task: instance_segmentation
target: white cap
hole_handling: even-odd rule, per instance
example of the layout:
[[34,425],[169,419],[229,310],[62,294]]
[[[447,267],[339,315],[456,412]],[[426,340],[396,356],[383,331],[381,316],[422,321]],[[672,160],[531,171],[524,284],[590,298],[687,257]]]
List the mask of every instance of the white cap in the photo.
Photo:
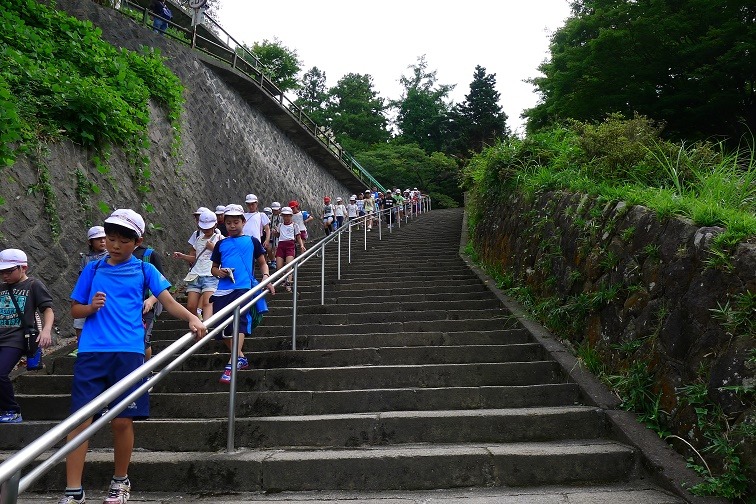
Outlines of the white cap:
[[271,204],[271,209],[275,210],[277,209],[281,209],[281,203],[276,201],[275,201]]
[[356,200],[358,198],[354,195],[350,196],[350,201]]
[[241,205],[235,204],[231,204],[226,206],[224,214],[226,216],[242,216],[244,215],[244,211]]
[[337,201],[342,201],[342,198],[341,197],[337,197],[336,200]]
[[119,225],[135,231],[140,238],[144,234],[145,226],[144,218],[136,212],[130,209],[117,209],[103,222]]
[[416,191],[418,190],[416,186],[415,188],[412,189]]
[[104,229],[104,227],[100,226],[93,226],[88,230],[87,235],[87,239],[90,240],[100,238],[102,238],[106,236]]
[[394,192],[397,194],[400,194],[401,192],[401,190],[397,188]]
[[251,203],[258,202],[258,199],[256,195],[254,194],[247,194],[245,198],[245,203]]
[[27,256],[21,249],[6,249],[0,252],[0,270],[6,270],[20,266],[27,266]]
[[263,210],[264,213],[268,214],[272,214],[272,209],[269,207],[264,207]]
[[223,205],[217,205],[215,210],[215,214],[224,214],[225,210],[226,207]]
[[367,189],[363,192],[367,193],[371,193],[370,189]]
[[281,208],[281,214],[284,215],[293,215],[293,212],[292,208],[287,206],[288,207],[285,207]]
[[209,209],[205,207],[200,207],[192,213],[195,215],[199,215],[204,211]]
[[208,209],[205,210],[207,211],[203,211],[199,216],[198,223],[198,227],[204,230],[211,228],[217,224],[217,218],[216,214]]

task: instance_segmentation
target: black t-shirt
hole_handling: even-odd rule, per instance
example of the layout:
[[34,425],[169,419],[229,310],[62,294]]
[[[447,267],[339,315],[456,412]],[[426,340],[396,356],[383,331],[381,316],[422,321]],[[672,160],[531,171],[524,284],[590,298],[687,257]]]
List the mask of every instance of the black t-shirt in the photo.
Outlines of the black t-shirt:
[[9,296],[9,286],[4,283],[0,283],[0,346],[24,349],[24,333],[26,328],[35,326],[35,311],[52,307],[53,301],[46,286],[39,280],[30,277],[10,286],[19,308],[23,313],[24,320],[22,325],[12,301]]
[[395,200],[391,197],[385,197],[383,201],[383,208],[385,209],[389,209],[393,208],[395,204]]

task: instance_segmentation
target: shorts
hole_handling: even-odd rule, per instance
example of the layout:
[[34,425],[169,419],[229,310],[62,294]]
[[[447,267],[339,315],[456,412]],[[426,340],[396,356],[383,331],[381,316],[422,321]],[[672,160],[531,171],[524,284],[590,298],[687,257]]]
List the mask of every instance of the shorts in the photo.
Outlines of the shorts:
[[[104,391],[129,374],[144,363],[144,355],[131,352],[79,352],[74,365],[71,398],[71,413],[76,412]],[[149,417],[149,392],[145,393],[117,415],[117,418],[126,418],[143,419]],[[108,405],[108,408],[112,408],[144,382],[143,380],[134,385]]]
[[325,217],[323,218],[323,222],[325,225],[329,225],[333,223],[333,217],[331,216],[327,217]]
[[211,275],[206,276],[198,276],[195,280],[191,282],[186,285],[186,292],[197,292],[195,293],[216,292],[219,280],[219,279]]
[[[247,337],[251,335],[253,328],[257,326],[261,322],[263,314],[268,311],[267,304],[264,298],[256,303],[252,311],[255,312],[251,314],[249,310],[240,312],[240,320],[239,331]],[[249,291],[245,289],[237,289],[228,294],[221,296],[212,296],[211,300],[213,304],[213,313],[217,313],[222,309],[231,304]],[[215,336],[214,340],[233,337],[233,323],[226,325],[223,331]]]
[[296,253],[295,241],[288,240],[286,241],[280,241],[278,247],[276,251],[276,257],[285,259],[287,257],[295,257]]
[[86,319],[84,318],[75,318],[73,321],[73,328],[78,330],[82,330]]

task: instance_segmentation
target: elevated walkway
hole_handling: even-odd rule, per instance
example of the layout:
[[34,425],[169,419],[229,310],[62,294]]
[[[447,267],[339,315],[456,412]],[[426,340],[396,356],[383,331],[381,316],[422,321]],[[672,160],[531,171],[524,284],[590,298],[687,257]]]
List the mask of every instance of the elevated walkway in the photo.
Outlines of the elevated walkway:
[[[298,350],[291,351],[290,309],[293,295],[280,292],[272,299],[270,312],[244,345],[252,369],[239,372],[236,453],[225,453],[228,386],[217,383],[227,356],[221,344],[185,362],[183,368],[155,386],[151,394],[152,419],[136,423],[136,449],[130,471],[135,499],[155,502],[237,502],[461,502],[591,502],[671,504],[685,502],[651,477],[643,451],[618,431],[611,412],[597,404],[594,396],[577,382],[573,373],[491,292],[458,255],[462,214],[460,210],[431,211],[379,241],[375,229],[368,236],[368,251],[352,249],[352,264],[342,268],[342,282],[327,284],[327,303],[320,306],[320,285],[312,280],[320,271],[320,260],[309,263],[300,270]],[[52,363],[51,374],[30,373],[18,378],[16,385],[25,423],[3,426],[0,450],[18,450],[67,414],[73,359],[61,356]],[[87,493],[96,502],[113,472],[109,433],[101,432],[93,439],[85,473]],[[20,502],[43,502],[65,486],[62,463],[37,484],[38,495],[25,494]],[[184,323],[161,317],[154,330],[154,351],[159,351],[186,331]],[[326,274],[336,276],[335,252],[326,255]],[[239,494],[207,500],[186,494]]]

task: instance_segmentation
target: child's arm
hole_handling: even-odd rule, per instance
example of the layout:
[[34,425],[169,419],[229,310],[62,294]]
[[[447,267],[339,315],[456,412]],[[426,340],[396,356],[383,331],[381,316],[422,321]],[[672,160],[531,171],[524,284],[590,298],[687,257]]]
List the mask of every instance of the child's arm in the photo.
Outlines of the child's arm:
[[37,339],[40,347],[46,348],[52,345],[52,339],[51,332],[54,321],[54,313],[52,307],[47,307],[41,311],[43,325],[40,333]]
[[[259,268],[262,274],[263,279],[270,276],[269,270],[265,255],[263,253],[257,257],[256,261]],[[267,286],[272,295],[275,295],[275,286],[270,282]]]
[[106,297],[105,293],[98,291],[94,296],[90,304],[86,305],[80,303],[76,301],[72,301],[71,314],[72,318],[85,318],[95,313],[105,305]]
[[163,305],[165,310],[172,315],[183,320],[188,322],[190,330],[196,334],[196,338],[200,339],[207,334],[207,329],[197,316],[193,314],[175,300],[167,289],[164,289],[157,298]]
[[193,264],[195,260],[196,256],[196,252],[194,248],[192,248],[189,254],[184,254],[177,251],[176,250],[173,254],[173,258],[179,259],[184,261],[190,264]]

